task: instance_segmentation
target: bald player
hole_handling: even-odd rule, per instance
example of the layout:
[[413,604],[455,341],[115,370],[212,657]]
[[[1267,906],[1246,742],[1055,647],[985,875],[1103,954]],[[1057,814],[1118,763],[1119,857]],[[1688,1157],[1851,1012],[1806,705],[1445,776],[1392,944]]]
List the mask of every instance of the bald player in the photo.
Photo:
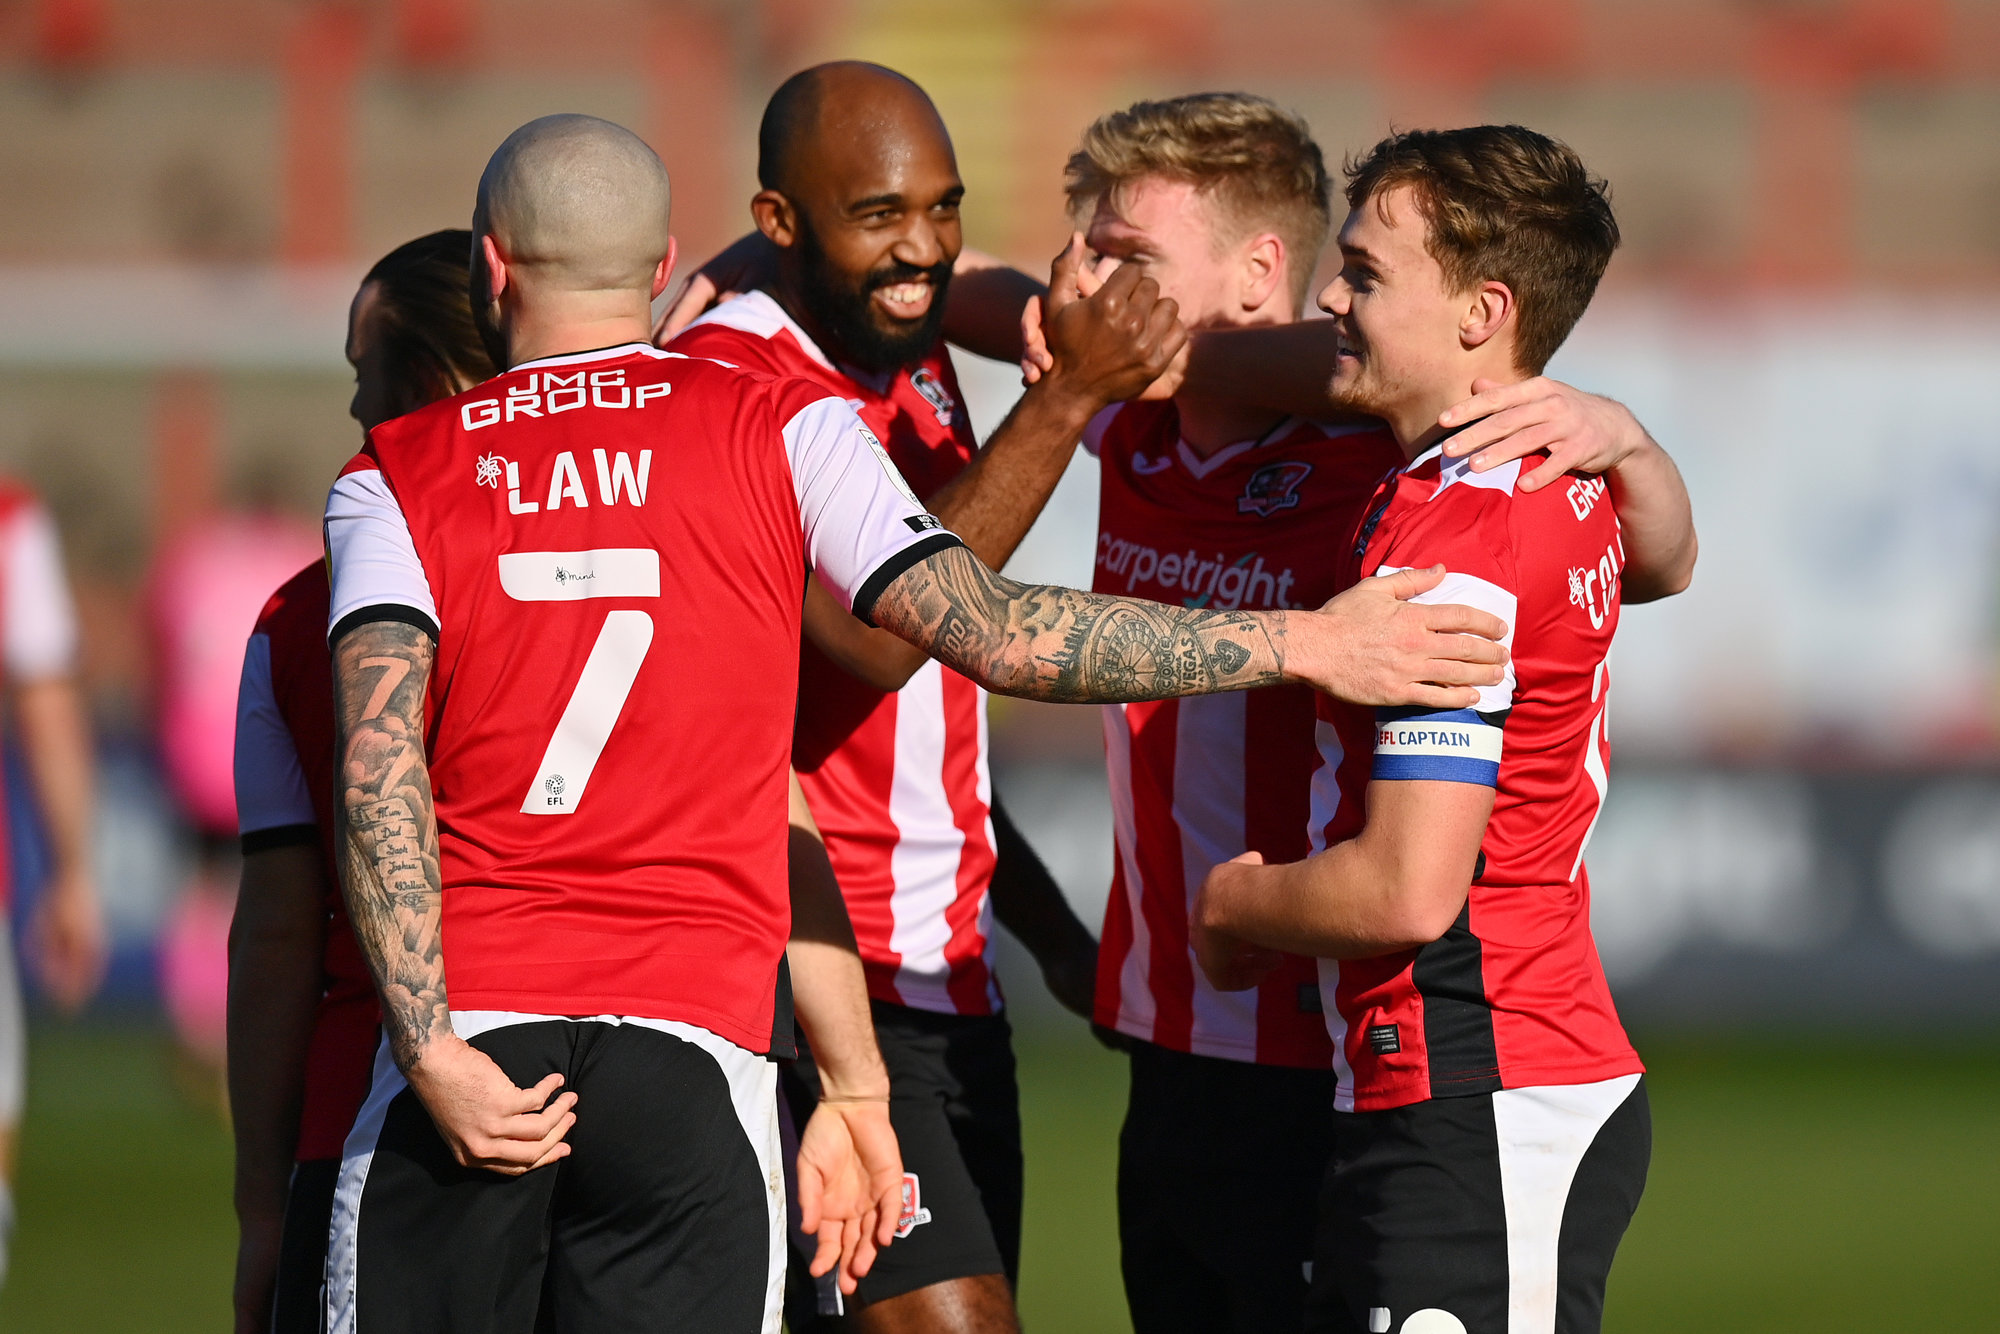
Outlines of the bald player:
[[[846,401],[802,381],[775,380],[650,347],[649,300],[665,289],[673,256],[665,168],[630,132],[591,117],[559,116],[524,125],[487,164],[474,217],[476,306],[506,371],[479,387],[378,427],[330,492],[326,513],[344,895],[382,1001],[384,1037],[369,1095],[344,1151],[328,1253],[331,1330],[777,1330],[785,1251],[772,1058],[788,1030],[780,969],[787,929],[787,761],[807,568],[844,608],[933,654],[990,690],[1076,702],[1162,697],[1302,680],[1356,702],[1461,707],[1499,676],[1501,622],[1466,608],[1411,605],[1441,570],[1370,581],[1318,612],[1248,614],[1173,608],[998,577],[916,502]],[[900,1183],[854,1146],[885,1109],[887,1091],[829,1089],[803,1135],[798,1167],[804,1226],[854,1275],[894,1231]]]
[[[1019,1261],[1023,1172],[1014,1056],[991,959],[995,916],[1029,946],[1056,996],[1088,1016],[1097,943],[990,795],[983,690],[885,631],[863,625],[815,578],[808,587],[794,763],[840,881],[864,960],[878,1039],[891,1072],[893,1118],[907,1179],[898,1237],[846,1304],[830,1282],[796,1283],[788,1318],[795,1332],[845,1310],[848,1325],[866,1330],[1005,1331],[1017,1328],[1011,1292]],[[1139,393],[1171,365],[1186,339],[1172,303],[1135,267],[1055,327],[1061,364],[1029,390],[980,450],[939,328],[962,247],[958,215],[963,189],[949,135],[928,96],[904,75],[864,62],[831,62],[793,75],[771,97],[760,128],[759,190],[750,209],[777,256],[768,282],[700,317],[668,347],[770,374],[805,377],[851,403],[928,509],[990,567],[1005,564],[1060,476],[1086,423],[1107,405]],[[786,1077],[789,1105],[810,1111],[816,1080],[811,1060]],[[1014,311],[1034,287],[1007,270],[1017,282]]]

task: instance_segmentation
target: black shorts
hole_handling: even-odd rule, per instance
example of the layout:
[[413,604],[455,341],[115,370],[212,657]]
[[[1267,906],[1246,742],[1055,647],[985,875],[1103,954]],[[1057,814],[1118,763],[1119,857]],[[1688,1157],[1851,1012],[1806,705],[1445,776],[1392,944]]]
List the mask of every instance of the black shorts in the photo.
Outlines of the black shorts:
[[1322,1197],[1307,1329],[1344,1334],[1502,1334],[1510,1329],[1592,1334],[1599,1330],[1607,1280],[1615,1253],[1642,1194],[1650,1156],[1651,1124],[1643,1079],[1632,1074],[1601,1083],[1517,1089],[1466,1097],[1435,1099],[1388,1111],[1336,1114],[1336,1150]]
[[524,1088],[559,1070],[578,1101],[568,1157],[516,1178],[459,1166],[384,1050],[377,1055],[373,1086],[347,1142],[332,1213],[327,1266],[327,1327],[335,1334],[636,1334],[669,1330],[722,1334],[777,1334],[784,1265],[782,1173],[775,1113],[775,1064],[693,1026],[645,1020],[567,1020],[477,1012],[454,1015],[455,1028]]
[[336,1158],[303,1161],[295,1164],[288,1191],[283,1222],[273,1307],[272,1334],[321,1334],[325,1307],[325,1264],[335,1188],[342,1162]]
[[1334,1071],[1285,1068],[1182,1053],[1130,1038],[1131,1094],[1119,1142],[1118,1197],[1122,1270],[1134,1334],[1263,1334],[1300,1328],[1316,1200],[1332,1147]]
[[[1017,1084],[1010,1028],[1004,1017],[945,1015],[877,1001],[871,1004],[877,1037],[891,1080],[890,1114],[905,1165],[905,1218],[892,1245],[881,1251],[853,1297],[861,1305],[959,1278],[1003,1273],[1011,1285],[1017,1277],[1023,1194],[1023,1170]],[[839,1314],[842,1306],[830,1275],[816,1281],[809,1276],[810,1242],[795,1230],[787,1317],[794,1332],[812,1328],[817,1314]],[[796,1125],[802,1128],[818,1098],[818,1077],[803,1041],[799,1059],[783,1076],[786,1100]]]

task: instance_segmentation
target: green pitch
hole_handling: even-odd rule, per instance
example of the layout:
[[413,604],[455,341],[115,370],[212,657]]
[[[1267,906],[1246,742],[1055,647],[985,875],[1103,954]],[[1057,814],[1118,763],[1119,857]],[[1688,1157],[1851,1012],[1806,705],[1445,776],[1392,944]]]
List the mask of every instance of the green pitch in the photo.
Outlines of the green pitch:
[[[1606,1328],[1614,1334],[1676,1330],[1784,1332],[1980,1327],[1993,1318],[1989,1270],[2000,1166],[1991,1131],[2000,1097],[2000,1045],[1990,1041],[1885,1053],[1876,1042],[1642,1041],[1650,1063],[1656,1139],[1651,1185],[1613,1276]],[[13,1278],[0,1300],[0,1328],[12,1334],[91,1334],[95,1331],[210,1331],[226,1327],[232,1244],[226,1134],[215,1118],[175,1094],[166,1047],[149,1031],[42,1031],[36,1035]],[[1022,1308],[1031,1334],[1101,1333],[1125,1329],[1117,1276],[1111,1164],[1124,1091],[1120,1059],[1072,1036],[1035,1034],[1020,1043],[1029,1168]]]

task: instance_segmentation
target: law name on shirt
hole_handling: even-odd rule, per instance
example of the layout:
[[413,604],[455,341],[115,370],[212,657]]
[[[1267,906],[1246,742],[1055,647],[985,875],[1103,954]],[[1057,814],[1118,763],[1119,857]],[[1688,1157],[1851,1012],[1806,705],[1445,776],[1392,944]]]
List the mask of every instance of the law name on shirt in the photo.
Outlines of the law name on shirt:
[[[599,503],[608,506],[624,502],[642,508],[646,500],[652,450],[639,450],[636,465],[628,452],[592,449]],[[504,476],[510,514],[536,513],[543,509],[545,503],[521,498],[520,464],[490,452],[476,460],[474,483],[499,489]],[[584,489],[583,478],[572,451],[560,451],[552,458],[545,505],[549,511],[559,510],[566,501],[577,508],[589,508],[590,500]]]
[[1160,601],[1172,600],[1140,586],[1155,584],[1162,594],[1178,592],[1184,606],[1233,610],[1243,606],[1297,609],[1300,605],[1287,598],[1296,578],[1293,569],[1270,570],[1261,554],[1249,551],[1231,562],[1221,552],[1205,558],[1192,547],[1178,553],[1115,537],[1108,532],[1100,534],[1095,564],[1108,574],[1125,576],[1124,591]]

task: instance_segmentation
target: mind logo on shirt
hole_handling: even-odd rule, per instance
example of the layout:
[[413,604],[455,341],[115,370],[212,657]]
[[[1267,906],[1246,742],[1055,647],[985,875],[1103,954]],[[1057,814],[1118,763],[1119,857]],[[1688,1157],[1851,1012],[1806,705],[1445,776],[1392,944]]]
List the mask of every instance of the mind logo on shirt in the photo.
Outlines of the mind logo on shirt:
[[503,461],[493,454],[489,453],[476,460],[476,484],[498,488],[503,465]]
[[1295,507],[1299,504],[1298,487],[1313,471],[1312,464],[1290,461],[1265,466],[1252,474],[1238,503],[1239,513],[1254,513],[1267,518],[1278,511]]

